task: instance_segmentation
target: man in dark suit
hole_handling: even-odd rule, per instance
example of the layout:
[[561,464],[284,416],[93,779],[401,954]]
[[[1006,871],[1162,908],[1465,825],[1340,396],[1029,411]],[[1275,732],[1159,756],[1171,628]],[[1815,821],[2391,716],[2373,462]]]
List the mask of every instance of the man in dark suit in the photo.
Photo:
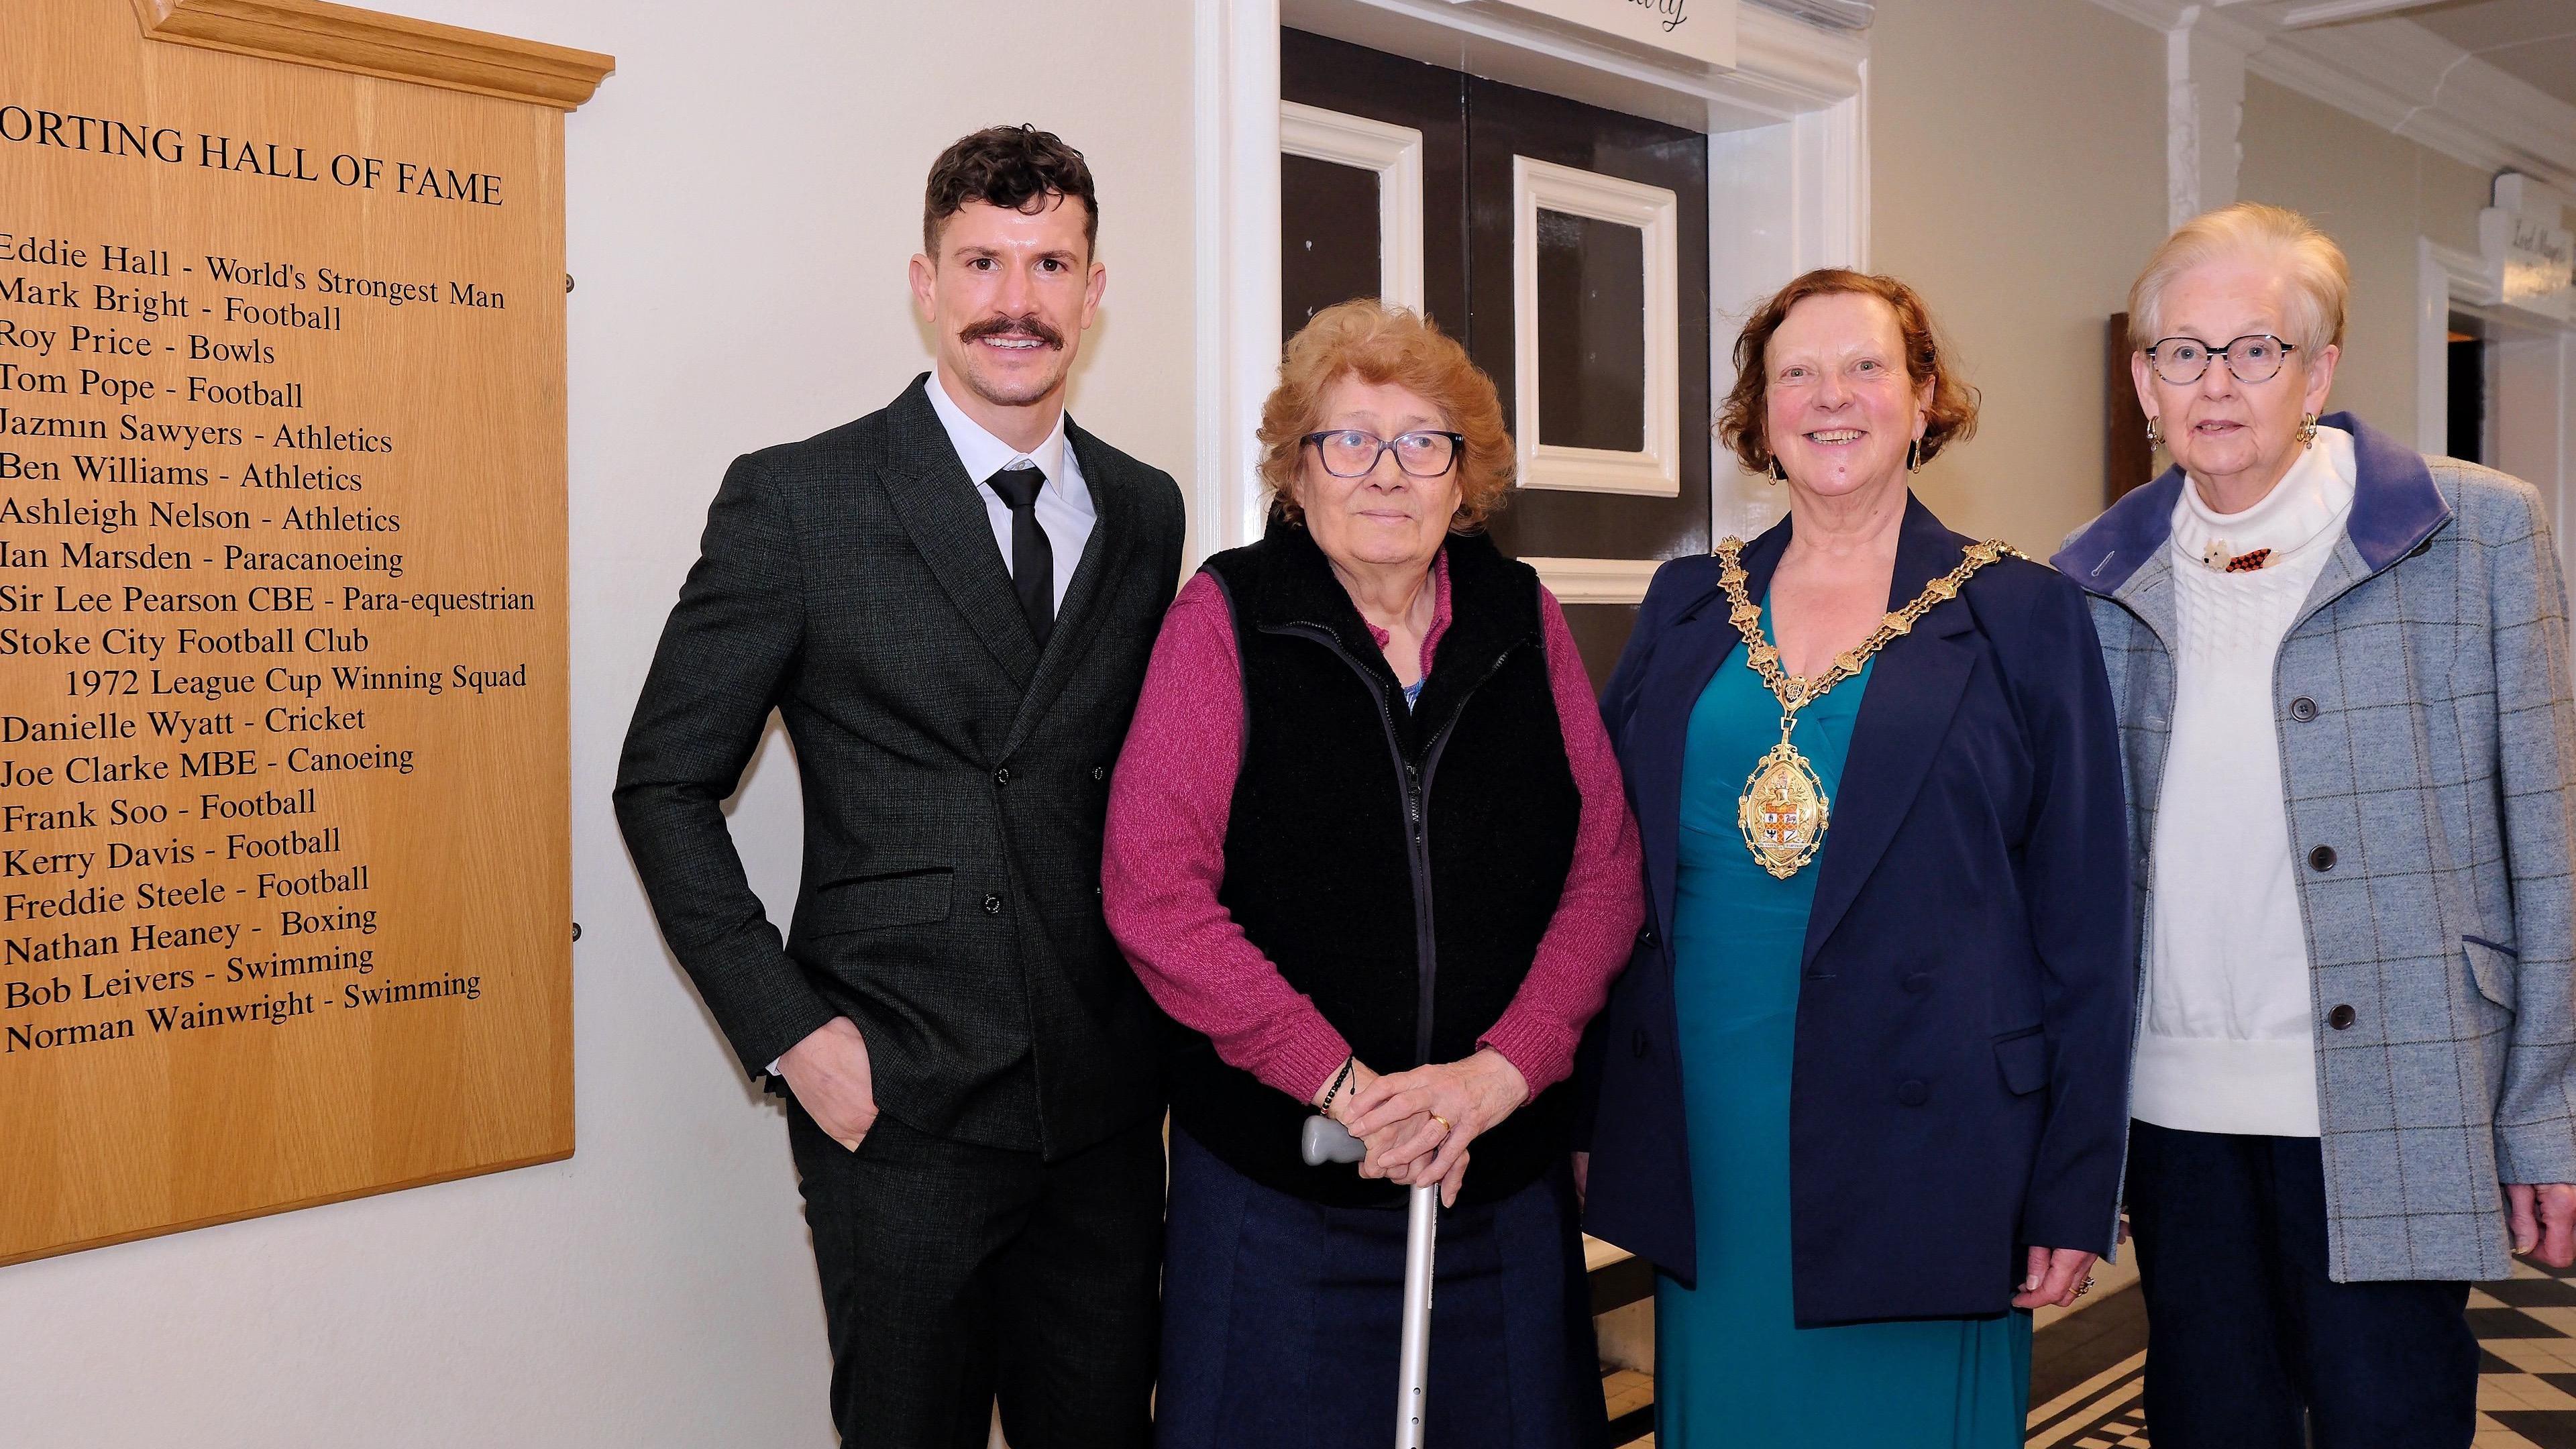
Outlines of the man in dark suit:
[[[1104,289],[1092,179],[1080,154],[1045,132],[1000,126],[961,139],[933,167],[911,288],[937,343],[937,367],[883,410],[807,440],[743,456],[729,469],[639,701],[615,789],[620,824],[665,936],[748,1071],[783,1086],[833,1349],[832,1409],[846,1445],[982,1449],[996,1398],[1014,1449],[1145,1445],[1156,1352],[1163,1170],[1157,1018],[1102,922],[1097,885],[1108,783],[1181,562],[1184,508],[1172,478],[1103,444],[1064,417],[1065,380]],[[806,814],[802,885],[784,944],[748,885],[722,810],[775,707],[794,743]]]

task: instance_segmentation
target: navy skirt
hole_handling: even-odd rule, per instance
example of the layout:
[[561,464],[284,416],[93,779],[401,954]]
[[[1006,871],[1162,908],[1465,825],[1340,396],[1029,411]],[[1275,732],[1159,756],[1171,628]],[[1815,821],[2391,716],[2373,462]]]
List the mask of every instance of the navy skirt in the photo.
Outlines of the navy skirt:
[[[1403,1209],[1325,1207],[1254,1184],[1175,1127],[1167,1231],[1157,1443],[1161,1449],[1381,1449],[1393,1441],[1406,1223]],[[1569,1168],[1563,1165],[1499,1203],[1442,1212],[1437,1247],[1427,1414],[1429,1449],[1602,1449],[1607,1431],[1576,1205]]]

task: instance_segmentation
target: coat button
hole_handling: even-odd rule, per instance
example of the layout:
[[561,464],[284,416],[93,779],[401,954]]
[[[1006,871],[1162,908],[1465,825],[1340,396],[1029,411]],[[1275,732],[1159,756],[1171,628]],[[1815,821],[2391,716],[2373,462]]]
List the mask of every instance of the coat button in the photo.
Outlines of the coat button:
[[1006,786],[1010,781],[1012,772],[1006,767],[1001,767],[994,772],[993,781],[996,786]]
[[1919,1080],[1908,1080],[1899,1084],[1896,1091],[1896,1098],[1900,1104],[1909,1107],[1922,1106],[1928,1099],[1929,1093],[1928,1084]]
[[1904,991],[1917,994],[1929,991],[1935,982],[1931,973],[1912,973],[1903,978],[1901,984]]
[[2289,709],[2292,718],[2296,721],[2304,723],[2315,719],[2318,712],[2317,706],[2311,698],[2300,696],[2291,701]]
[[987,894],[982,901],[982,909],[988,915],[998,915],[1002,909],[1002,899],[996,894]]
[[1650,1053],[1651,1046],[1648,1032],[1642,1027],[1635,1030],[1632,1039],[1632,1055],[1638,1059],[1645,1059]]
[[2327,1020],[2330,1027],[2339,1031],[2350,1029],[2355,1023],[2357,1016],[2355,1009],[2349,1004],[2338,1004],[2332,1008],[2328,1014]]
[[1094,766],[1091,771],[1091,778],[1096,782],[1105,781],[1107,771],[1105,766]]
[[1637,941],[1640,947],[1647,949],[1654,949],[1658,943],[1658,938],[1654,930],[1650,927],[1640,931]]
[[2321,873],[2331,871],[2337,863],[2337,853],[2329,846],[2320,845],[2311,850],[2308,856],[2308,863],[2313,870]]

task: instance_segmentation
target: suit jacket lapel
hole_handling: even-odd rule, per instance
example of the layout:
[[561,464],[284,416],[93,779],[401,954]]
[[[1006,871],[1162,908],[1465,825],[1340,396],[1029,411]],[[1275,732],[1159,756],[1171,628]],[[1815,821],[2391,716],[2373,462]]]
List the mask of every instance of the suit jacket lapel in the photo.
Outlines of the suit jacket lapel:
[[888,411],[887,471],[883,482],[892,507],[947,596],[1014,685],[1026,690],[1039,664],[1039,652],[1020,609],[985,508],[927,397],[925,382],[919,378]]
[[[1670,932],[1676,890],[1679,819],[1689,721],[1700,696],[1742,638],[1728,617],[1728,603],[1712,572],[1707,594],[1682,609],[1659,648],[1632,719],[1633,796],[1637,803],[1656,920]],[[1787,544],[1791,527],[1785,520],[1749,544],[1742,555],[1749,597],[1761,598]]]
[[[1858,714],[1842,778],[1833,800],[1803,955],[1809,966],[1865,883],[1913,805],[1974,669],[1977,652],[1958,637],[1974,631],[1974,616],[1965,603],[1955,599],[1932,607],[1911,633],[1892,642],[1878,654]],[[1912,601],[1931,580],[1957,567],[1967,540],[1946,530],[1920,501],[1909,497],[1891,582],[1890,611]]]
[[1067,445],[1077,459],[1094,507],[1094,523],[1064,597],[1046,647],[1036,665],[1004,748],[1005,756],[1017,748],[1064,688],[1087,643],[1086,632],[1107,584],[1123,567],[1139,529],[1133,513],[1134,491],[1103,445],[1067,420]]

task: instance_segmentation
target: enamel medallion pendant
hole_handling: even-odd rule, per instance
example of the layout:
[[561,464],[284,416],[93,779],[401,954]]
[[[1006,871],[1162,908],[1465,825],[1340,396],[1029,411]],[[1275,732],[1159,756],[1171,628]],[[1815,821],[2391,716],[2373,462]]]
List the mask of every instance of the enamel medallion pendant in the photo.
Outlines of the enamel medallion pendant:
[[1785,736],[1756,765],[1739,800],[1739,823],[1745,842],[1758,863],[1775,879],[1787,880],[1819,853],[1831,809],[1816,771]]

